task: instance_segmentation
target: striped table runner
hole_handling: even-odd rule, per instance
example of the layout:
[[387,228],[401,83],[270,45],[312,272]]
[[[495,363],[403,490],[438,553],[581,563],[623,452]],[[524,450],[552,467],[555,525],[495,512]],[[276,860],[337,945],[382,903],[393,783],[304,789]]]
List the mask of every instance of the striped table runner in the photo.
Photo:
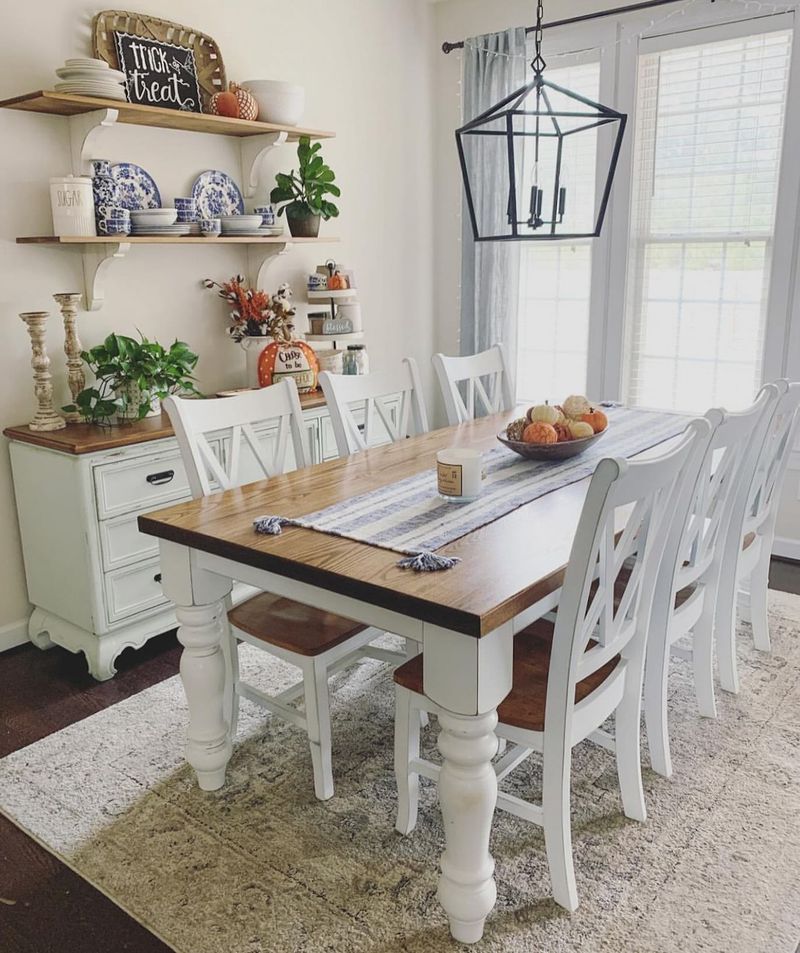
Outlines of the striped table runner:
[[276,535],[285,526],[299,526],[392,550],[407,556],[397,565],[421,571],[451,568],[459,560],[435,555],[436,550],[542,496],[592,475],[600,459],[610,456],[628,458],[682,432],[687,424],[686,416],[636,409],[614,408],[608,410],[609,430],[604,438],[579,456],[559,462],[541,462],[525,460],[502,445],[484,453],[486,477],[482,494],[475,502],[460,504],[449,503],[439,498],[435,468],[430,469],[299,518],[289,519],[278,516],[262,516],[253,522],[257,532]]

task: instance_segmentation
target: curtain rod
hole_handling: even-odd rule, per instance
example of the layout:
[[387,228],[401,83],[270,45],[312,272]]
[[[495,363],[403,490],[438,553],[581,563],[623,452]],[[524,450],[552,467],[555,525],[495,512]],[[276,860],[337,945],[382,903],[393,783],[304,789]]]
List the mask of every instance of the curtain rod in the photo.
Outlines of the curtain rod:
[[[593,20],[641,10],[678,2],[682,0],[641,0],[643,1],[608,10],[596,12],[560,20],[543,23],[543,29],[551,28]],[[465,40],[455,42],[449,42],[445,41],[442,45],[442,51],[447,54],[456,49],[464,48]],[[533,33],[536,28],[532,26],[525,29],[526,34]],[[716,0],[711,0],[712,4]]]

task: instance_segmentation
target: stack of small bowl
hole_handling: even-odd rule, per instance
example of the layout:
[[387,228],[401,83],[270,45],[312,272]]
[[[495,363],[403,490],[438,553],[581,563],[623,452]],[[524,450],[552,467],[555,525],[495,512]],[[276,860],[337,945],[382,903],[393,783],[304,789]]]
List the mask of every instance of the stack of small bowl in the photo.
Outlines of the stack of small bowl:
[[132,222],[132,236],[139,236],[164,237],[173,236],[185,236],[189,234],[189,224],[177,222],[178,213],[176,209],[159,208],[157,209],[147,209],[133,210],[130,214]]

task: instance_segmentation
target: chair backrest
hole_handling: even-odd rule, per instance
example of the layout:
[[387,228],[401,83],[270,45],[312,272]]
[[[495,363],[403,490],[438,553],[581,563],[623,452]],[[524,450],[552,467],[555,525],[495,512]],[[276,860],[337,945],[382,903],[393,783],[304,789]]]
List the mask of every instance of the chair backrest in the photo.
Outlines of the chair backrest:
[[650,610],[658,572],[672,521],[685,519],[709,435],[710,424],[702,418],[691,422],[681,437],[663,454],[638,461],[607,458],[599,462],[589,487],[570,556],[557,613],[546,701],[546,727],[569,738],[576,683],[600,669],[619,654],[623,656],[636,682],[629,690],[641,692],[644,652]]
[[[293,380],[286,379],[272,386],[226,398],[201,400],[183,399],[173,396],[166,399],[163,405],[170,417],[187,471],[192,494],[196,498],[212,493],[214,481],[220,489],[229,489],[253,480],[253,471],[260,477],[269,478],[290,470],[288,452],[290,439],[297,468],[307,465],[303,438],[304,424],[297,390]],[[212,433],[220,438],[210,442],[207,435]],[[247,473],[243,462],[246,456],[248,462]]]
[[[428,423],[417,365],[413,359],[407,358],[395,368],[363,375],[336,375],[325,372],[320,373],[319,380],[326,399],[339,455],[344,457],[372,446],[388,433],[392,442],[404,439],[409,435],[427,433]],[[353,410],[363,411],[363,424],[358,424]],[[390,405],[399,398],[399,407],[395,416]]]
[[744,522],[740,532],[742,537],[749,532],[771,532],[773,527],[779,501],[780,490],[800,419],[798,408],[800,404],[800,382],[791,383],[786,380],[779,380],[775,382],[778,394],[771,419],[765,428],[764,440],[748,493]]
[[[444,400],[449,424],[456,425],[475,418],[476,414],[486,415],[513,410],[514,401],[511,391],[511,381],[502,344],[498,344],[487,350],[471,356],[452,357],[439,353],[435,354],[432,359]],[[463,383],[465,394],[460,390]]]

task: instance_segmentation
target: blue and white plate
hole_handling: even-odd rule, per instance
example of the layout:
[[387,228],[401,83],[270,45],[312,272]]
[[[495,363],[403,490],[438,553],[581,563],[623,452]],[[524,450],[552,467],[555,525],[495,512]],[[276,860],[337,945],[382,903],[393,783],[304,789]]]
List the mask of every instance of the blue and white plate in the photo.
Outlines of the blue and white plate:
[[232,178],[224,172],[216,170],[209,170],[200,174],[192,186],[192,196],[196,201],[198,218],[216,218],[227,215],[244,214],[244,200],[241,192]]
[[132,211],[151,208],[160,208],[162,204],[159,190],[153,178],[146,170],[135,164],[126,162],[122,162],[111,166],[111,173],[120,188],[120,195],[119,204]]

